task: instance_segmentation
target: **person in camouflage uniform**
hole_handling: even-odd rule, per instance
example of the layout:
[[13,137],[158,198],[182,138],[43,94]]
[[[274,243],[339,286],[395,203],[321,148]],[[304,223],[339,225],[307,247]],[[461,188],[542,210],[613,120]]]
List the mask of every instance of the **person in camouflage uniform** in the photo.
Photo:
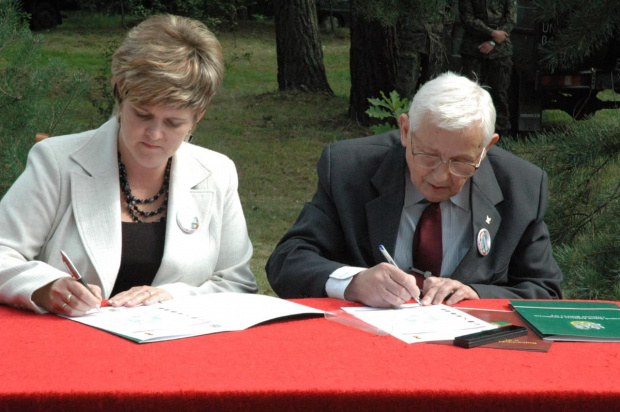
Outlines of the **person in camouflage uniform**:
[[512,29],[516,24],[516,0],[459,0],[459,11],[464,33],[460,51],[463,69],[465,75],[490,87],[490,92],[497,111],[496,129],[501,132],[507,132],[511,130],[508,93],[513,65],[512,61],[513,47],[509,37]]
[[446,51],[442,47],[441,43],[444,35],[444,25],[441,21],[433,23],[421,21],[419,16],[412,13],[402,13],[399,17],[396,28],[398,45],[396,49],[397,57],[397,64],[396,89],[402,97],[412,100],[419,86],[444,71],[444,67],[447,61]]

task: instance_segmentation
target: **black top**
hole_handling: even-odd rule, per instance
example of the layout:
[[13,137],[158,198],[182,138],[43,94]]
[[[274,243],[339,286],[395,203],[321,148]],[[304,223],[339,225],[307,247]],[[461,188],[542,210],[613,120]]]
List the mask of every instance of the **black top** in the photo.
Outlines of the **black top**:
[[136,286],[151,285],[158,270],[163,256],[165,237],[166,221],[161,222],[149,223],[136,223],[122,222],[122,252],[120,269],[111,295],[112,296]]

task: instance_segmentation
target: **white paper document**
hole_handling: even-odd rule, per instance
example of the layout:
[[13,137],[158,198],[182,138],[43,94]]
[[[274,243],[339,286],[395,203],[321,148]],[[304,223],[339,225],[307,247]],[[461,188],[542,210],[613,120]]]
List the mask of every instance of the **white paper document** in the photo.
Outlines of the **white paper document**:
[[405,304],[398,308],[392,309],[382,309],[366,307],[342,307],[344,311],[373,326],[407,343],[413,343],[454,339],[455,337],[496,328],[497,326],[479,319],[455,308],[443,304],[427,306],[422,306],[414,302],[413,304]]
[[176,300],[166,301],[158,304],[128,308],[102,307],[101,312],[93,311],[82,317],[62,317],[104,330],[140,343],[176,339],[214,333],[243,330],[267,321],[296,315],[324,315],[323,311],[271,296],[239,293],[213,293]]

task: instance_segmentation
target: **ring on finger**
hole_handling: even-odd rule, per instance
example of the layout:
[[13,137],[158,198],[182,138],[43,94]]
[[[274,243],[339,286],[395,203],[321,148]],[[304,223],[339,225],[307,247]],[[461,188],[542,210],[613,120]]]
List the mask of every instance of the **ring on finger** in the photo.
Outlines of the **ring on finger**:
[[70,293],[66,296],[65,301],[67,304],[70,303],[71,297],[72,299],[72,294]]
[[64,311],[68,305],[68,303],[64,302],[61,308],[63,311]]
[[156,292],[155,292],[151,290],[147,290],[147,294],[148,292],[149,296],[153,296]]

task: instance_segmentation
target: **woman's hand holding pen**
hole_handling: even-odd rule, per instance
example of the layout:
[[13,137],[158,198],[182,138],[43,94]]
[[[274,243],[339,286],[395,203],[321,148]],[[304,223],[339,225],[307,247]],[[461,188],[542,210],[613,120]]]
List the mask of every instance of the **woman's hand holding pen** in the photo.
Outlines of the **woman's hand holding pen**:
[[79,282],[70,277],[62,277],[38,289],[33,293],[32,298],[33,302],[51,312],[62,315],[75,316],[81,316],[93,308],[98,308],[101,304],[101,289],[96,285],[88,285],[92,292]]
[[150,286],[144,286],[134,287],[126,291],[119,293],[108,300],[108,305],[114,307],[126,306],[127,307],[133,307],[139,305],[139,304],[148,305],[172,299],[172,297],[166,290]]
[[345,291],[344,296],[346,300],[358,302],[370,307],[397,307],[407,301],[419,296],[420,292],[416,284],[414,277],[409,275],[390,263],[381,263],[355,275]]

